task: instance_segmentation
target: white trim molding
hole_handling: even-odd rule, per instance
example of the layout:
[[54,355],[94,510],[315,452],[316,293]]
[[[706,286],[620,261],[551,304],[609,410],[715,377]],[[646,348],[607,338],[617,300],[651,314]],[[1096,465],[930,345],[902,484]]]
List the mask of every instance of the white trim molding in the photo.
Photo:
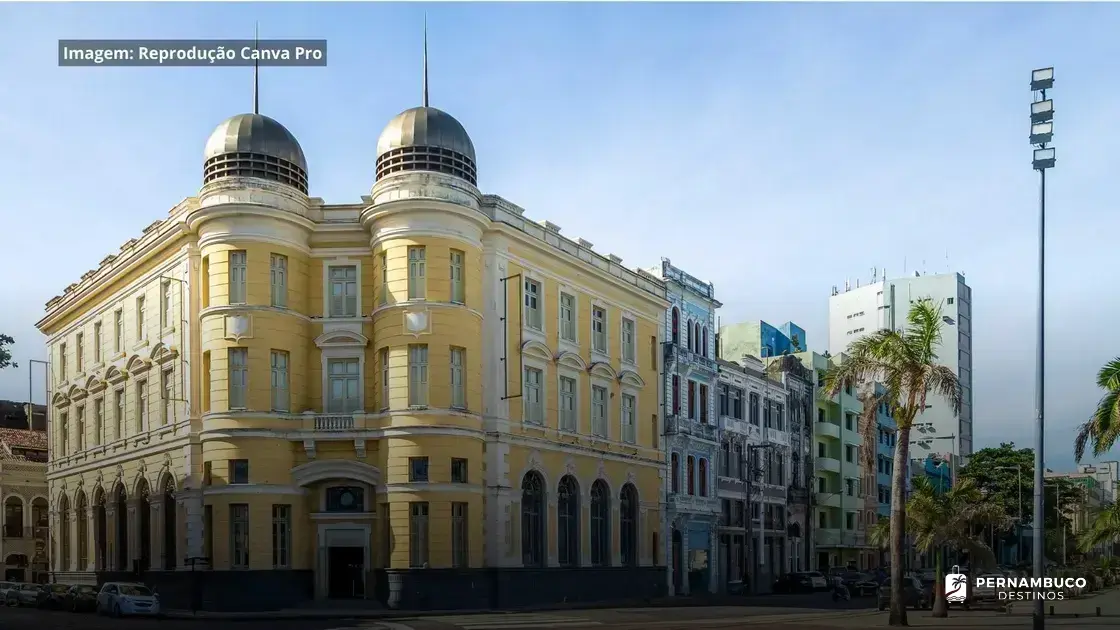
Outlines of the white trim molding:
[[297,486],[305,487],[318,482],[330,480],[349,479],[362,482],[374,488],[380,485],[381,479],[381,471],[374,466],[353,460],[316,460],[302,464],[291,469],[292,480]]

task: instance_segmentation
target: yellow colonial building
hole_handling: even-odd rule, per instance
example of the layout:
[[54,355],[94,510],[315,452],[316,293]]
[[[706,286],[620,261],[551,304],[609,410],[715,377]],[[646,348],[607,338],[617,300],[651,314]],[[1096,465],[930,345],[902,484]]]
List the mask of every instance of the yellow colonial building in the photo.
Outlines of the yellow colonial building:
[[298,141],[279,122],[256,113],[236,116],[220,124],[205,145],[203,187],[51,301],[39,327],[49,338],[52,383],[50,501],[54,522],[53,569],[61,579],[105,579],[131,570],[159,587],[167,607],[287,608],[302,600],[356,596],[404,608],[470,608],[655,595],[665,587],[660,512],[664,492],[658,342],[667,305],[663,281],[593,251],[591,243],[564,237],[554,223],[530,221],[516,205],[476,189],[476,152],[463,126],[447,113],[425,106],[406,110],[390,122],[378,141],[373,188],[358,204],[329,205],[308,195],[309,167]]

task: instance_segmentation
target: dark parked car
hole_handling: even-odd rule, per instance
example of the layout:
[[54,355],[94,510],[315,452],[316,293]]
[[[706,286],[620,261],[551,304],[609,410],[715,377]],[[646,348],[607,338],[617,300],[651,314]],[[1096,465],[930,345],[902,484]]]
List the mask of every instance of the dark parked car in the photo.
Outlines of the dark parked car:
[[845,576],[844,581],[850,592],[853,596],[868,597],[875,595],[879,589],[880,583],[873,575],[865,573],[858,573],[850,577]]
[[89,585],[76,585],[70,587],[65,597],[65,609],[74,612],[94,612],[96,609],[96,599],[98,591],[95,586]]
[[37,598],[37,606],[41,608],[55,610],[63,610],[65,607],[67,594],[70,588],[69,584],[45,584],[41,586]]
[[823,575],[817,572],[798,572],[784,575],[778,578],[773,585],[773,592],[781,594],[800,593],[807,593],[827,589],[827,582]]
[[[932,608],[932,592],[924,587],[921,580],[913,576],[903,577],[904,593],[904,603],[907,608],[926,609]],[[890,605],[891,593],[890,583],[888,582],[878,588],[878,610],[882,611],[887,609]]]

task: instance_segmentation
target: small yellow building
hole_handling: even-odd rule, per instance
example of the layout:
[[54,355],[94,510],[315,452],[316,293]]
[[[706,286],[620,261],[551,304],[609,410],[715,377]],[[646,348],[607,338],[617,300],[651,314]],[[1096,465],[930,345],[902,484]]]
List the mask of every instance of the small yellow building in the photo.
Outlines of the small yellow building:
[[44,582],[49,576],[48,560],[49,520],[48,487],[46,475],[48,451],[45,431],[24,429],[0,428],[0,502],[3,506],[3,520],[0,535],[0,580],[12,582]]
[[311,598],[365,597],[403,608],[470,608],[655,595],[665,586],[660,516],[663,493],[658,347],[667,303],[662,281],[593,251],[591,243],[564,237],[554,223],[530,221],[516,205],[477,190],[474,145],[458,120],[427,105],[407,110],[391,121],[378,141],[374,186],[359,204],[330,205],[308,195],[309,167],[296,138],[276,121],[256,113],[236,116],[220,124],[206,144],[203,187],[51,301],[39,327],[49,338],[52,385],[50,499],[57,520],[53,571],[71,581],[135,570],[159,587],[168,608],[193,602],[216,608],[285,608]]

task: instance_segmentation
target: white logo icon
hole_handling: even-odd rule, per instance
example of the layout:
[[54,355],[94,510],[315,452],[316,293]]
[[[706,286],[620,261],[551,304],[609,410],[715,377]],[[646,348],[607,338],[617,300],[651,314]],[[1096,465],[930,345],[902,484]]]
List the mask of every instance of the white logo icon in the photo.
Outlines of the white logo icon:
[[953,603],[962,603],[966,601],[967,597],[967,576],[961,573],[958,564],[952,567],[953,572],[945,576],[944,590],[948,602]]

